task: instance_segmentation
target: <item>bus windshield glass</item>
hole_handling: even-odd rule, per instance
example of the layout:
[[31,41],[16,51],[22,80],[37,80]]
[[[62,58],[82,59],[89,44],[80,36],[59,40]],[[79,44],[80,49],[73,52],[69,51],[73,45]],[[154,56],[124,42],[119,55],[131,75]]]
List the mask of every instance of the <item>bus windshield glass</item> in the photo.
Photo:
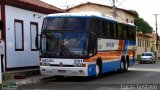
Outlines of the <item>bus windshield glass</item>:
[[68,57],[69,58],[74,57],[78,58],[79,57],[85,57],[87,54],[87,48],[86,50],[87,45],[86,45],[87,40],[86,33],[84,32],[51,32],[47,33],[43,33],[41,37],[41,44],[42,42],[41,51],[41,56],[46,57],[52,57],[61,58],[65,57],[64,58]]
[[87,28],[87,20],[88,22],[87,18],[68,18],[70,17],[66,18],[67,17],[61,18],[57,18],[59,17],[55,18],[56,17],[53,18],[49,17],[51,18],[45,18],[44,21],[42,30],[86,30]]

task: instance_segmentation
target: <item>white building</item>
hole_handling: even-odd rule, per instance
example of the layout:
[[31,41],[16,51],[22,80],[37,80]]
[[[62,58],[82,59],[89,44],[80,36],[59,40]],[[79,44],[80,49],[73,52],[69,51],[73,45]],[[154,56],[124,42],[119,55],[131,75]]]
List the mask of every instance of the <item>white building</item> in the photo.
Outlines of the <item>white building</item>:
[[39,66],[39,54],[38,50],[35,46],[35,39],[36,35],[40,34],[41,26],[42,26],[43,16],[52,13],[57,13],[62,12],[64,11],[51,5],[45,3],[39,0],[0,0],[0,18],[3,23],[3,26],[1,32],[1,39],[4,40],[5,48],[5,55],[3,61],[3,65],[6,71],[7,70],[8,70],[20,68],[33,67]]

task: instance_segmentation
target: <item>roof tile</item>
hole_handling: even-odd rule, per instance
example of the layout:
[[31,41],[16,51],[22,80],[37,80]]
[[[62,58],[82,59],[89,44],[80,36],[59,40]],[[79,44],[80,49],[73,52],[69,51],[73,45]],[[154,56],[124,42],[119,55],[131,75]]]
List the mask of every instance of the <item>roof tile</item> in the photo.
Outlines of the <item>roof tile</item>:
[[26,3],[35,5],[41,7],[48,9],[53,9],[59,11],[63,11],[63,10],[52,5],[46,3],[40,0],[16,0],[18,1]]

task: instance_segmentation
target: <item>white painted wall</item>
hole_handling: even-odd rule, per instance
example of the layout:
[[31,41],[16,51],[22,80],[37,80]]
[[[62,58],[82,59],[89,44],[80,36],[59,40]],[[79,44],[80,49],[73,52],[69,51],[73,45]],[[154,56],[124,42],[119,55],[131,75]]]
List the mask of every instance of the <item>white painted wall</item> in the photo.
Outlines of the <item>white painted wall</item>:
[[[26,10],[21,9],[6,5],[5,7],[6,9],[6,53],[7,59],[6,65],[7,63],[7,68],[25,67],[30,66],[35,66],[39,65],[39,52],[37,51],[31,51],[30,36],[30,22],[38,22],[39,35],[40,33],[40,32],[44,15],[39,13]],[[14,27],[14,19],[23,20],[24,30],[24,51],[15,51],[15,44]],[[33,14],[36,14],[36,17],[33,16]],[[38,18],[38,15],[42,17],[40,18]]]

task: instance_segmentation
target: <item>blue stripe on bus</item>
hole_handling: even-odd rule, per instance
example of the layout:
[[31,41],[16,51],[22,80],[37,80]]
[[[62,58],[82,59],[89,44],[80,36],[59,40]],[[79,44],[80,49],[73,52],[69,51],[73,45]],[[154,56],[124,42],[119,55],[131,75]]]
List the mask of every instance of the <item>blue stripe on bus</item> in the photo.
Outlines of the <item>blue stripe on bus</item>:
[[94,76],[95,74],[95,72],[96,64],[89,64],[88,67],[88,76]]
[[127,45],[128,47],[128,40],[124,40],[123,49],[122,48],[123,52],[122,50],[122,55],[126,55]]
[[[102,65],[102,73],[105,73],[118,70],[119,68],[120,70],[120,60],[116,61],[108,62],[104,62]],[[88,67],[88,76],[94,76],[95,74],[95,72],[96,64],[89,64]],[[129,66],[133,66],[135,63],[136,62],[132,59],[130,59],[129,62]]]
[[120,64],[120,60],[118,61],[106,62],[102,64],[102,73],[104,73],[117,70],[118,68],[119,70]]
[[[102,65],[102,73],[111,72],[109,71],[114,71],[120,68],[120,60],[118,61],[108,62],[104,62]],[[94,76],[95,74],[95,72],[96,64],[89,64],[88,67],[88,76]]]

